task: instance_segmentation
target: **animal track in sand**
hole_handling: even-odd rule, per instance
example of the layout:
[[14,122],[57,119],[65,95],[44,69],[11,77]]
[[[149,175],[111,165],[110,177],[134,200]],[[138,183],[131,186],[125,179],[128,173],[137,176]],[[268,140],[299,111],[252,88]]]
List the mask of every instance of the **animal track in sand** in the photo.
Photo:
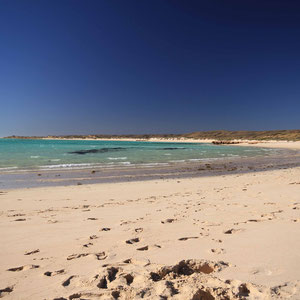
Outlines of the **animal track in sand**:
[[12,291],[13,293],[13,288],[15,287],[11,286],[9,287],[7,287],[3,289],[0,289],[0,298],[1,298],[11,293]]
[[138,242],[141,240],[138,238],[133,238],[125,241],[127,242],[125,243],[129,244],[133,244]]
[[24,271],[26,270],[39,268],[39,265],[26,265],[24,266],[16,267],[8,269],[7,271],[15,272]]
[[48,271],[44,273],[45,276],[49,276],[50,277],[55,276],[60,274],[64,274],[65,272],[65,270],[63,269],[55,271],[54,272]]
[[200,237],[193,236],[191,237],[184,237],[177,239],[180,241],[185,241],[191,239],[197,239]]
[[30,255],[40,252],[40,250],[38,249],[35,250],[27,252],[26,251],[24,255]]

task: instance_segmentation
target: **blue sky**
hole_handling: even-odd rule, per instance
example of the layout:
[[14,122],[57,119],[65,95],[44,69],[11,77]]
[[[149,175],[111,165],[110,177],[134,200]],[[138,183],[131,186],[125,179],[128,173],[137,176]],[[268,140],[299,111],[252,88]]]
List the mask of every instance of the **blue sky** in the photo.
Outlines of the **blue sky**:
[[240,130],[299,129],[300,123],[300,2],[287,0],[253,1],[225,1],[205,0],[189,1],[163,0],[139,1],[63,0],[33,1],[0,0],[0,136],[13,135],[81,134],[98,133],[116,134],[141,133],[181,133],[194,131],[223,129]]

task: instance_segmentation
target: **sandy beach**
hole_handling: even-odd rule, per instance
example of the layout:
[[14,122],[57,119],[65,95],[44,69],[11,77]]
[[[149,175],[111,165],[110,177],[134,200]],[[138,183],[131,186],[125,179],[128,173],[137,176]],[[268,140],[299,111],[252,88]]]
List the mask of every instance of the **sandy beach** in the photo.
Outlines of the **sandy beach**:
[[59,187],[48,187],[0,191],[1,206],[0,297],[7,299],[247,299],[300,299],[300,255],[300,167],[241,174],[232,174],[197,178],[169,179]]
[[[175,138],[150,138],[146,140],[145,139],[127,138],[112,138],[108,139],[102,138],[87,138],[83,139],[79,138],[74,138],[70,139],[64,138],[56,138],[50,137],[52,138],[42,138],[48,140],[95,140],[104,141],[108,140],[113,141],[135,141],[154,142],[187,143],[212,143],[216,139],[209,139]],[[242,139],[244,140],[232,140],[232,142],[236,142],[235,146],[248,146],[259,147],[274,148],[295,149],[300,150],[300,141],[290,141],[268,140],[264,141],[258,140],[248,140]]]
[[0,300],[284,300],[300,300],[300,66],[300,1],[116,1],[82,0],[44,1],[0,0],[0,49],[1,57],[0,80]]

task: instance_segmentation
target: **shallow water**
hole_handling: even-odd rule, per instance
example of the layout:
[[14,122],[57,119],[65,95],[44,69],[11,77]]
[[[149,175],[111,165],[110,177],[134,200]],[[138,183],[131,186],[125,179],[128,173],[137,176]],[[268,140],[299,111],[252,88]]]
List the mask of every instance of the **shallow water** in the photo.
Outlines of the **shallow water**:
[[118,141],[76,140],[42,140],[0,139],[0,172],[10,172],[20,170],[49,170],[72,169],[82,169],[98,167],[111,168],[125,166],[135,166],[140,165],[145,166],[166,165],[187,162],[192,162],[223,159],[225,158],[254,157],[270,156],[279,152],[281,150],[252,147],[241,147],[226,145],[216,145],[201,143],[146,142]]

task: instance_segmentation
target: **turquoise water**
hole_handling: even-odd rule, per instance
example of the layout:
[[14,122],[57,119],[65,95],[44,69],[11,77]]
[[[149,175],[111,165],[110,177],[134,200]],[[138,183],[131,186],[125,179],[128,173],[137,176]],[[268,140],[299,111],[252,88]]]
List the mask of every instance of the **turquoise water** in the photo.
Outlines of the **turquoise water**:
[[74,169],[100,167],[106,168],[110,167],[131,166],[141,165],[145,166],[173,164],[181,162],[191,162],[204,161],[223,158],[230,158],[263,156],[270,155],[278,150],[252,147],[220,146],[209,144],[200,143],[142,142],[113,141],[61,140],[32,140],[10,139],[0,139],[0,171],[5,172],[10,172],[16,170],[39,169],[37,170],[58,169]]

